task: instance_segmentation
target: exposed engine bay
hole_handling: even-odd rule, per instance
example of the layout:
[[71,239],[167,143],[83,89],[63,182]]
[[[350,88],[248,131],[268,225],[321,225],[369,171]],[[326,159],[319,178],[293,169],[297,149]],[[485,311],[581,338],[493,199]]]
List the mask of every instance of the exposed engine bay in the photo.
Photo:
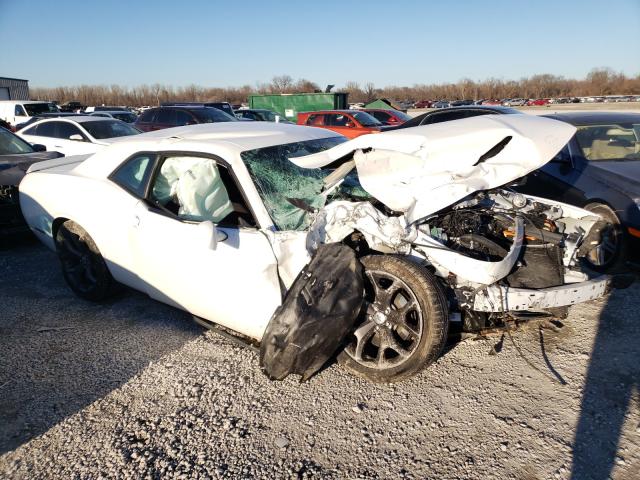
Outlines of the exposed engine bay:
[[[496,189],[486,192],[477,192],[450,207],[409,225],[402,214],[387,216],[368,202],[334,202],[323,209],[312,226],[307,239],[308,248],[313,251],[321,244],[341,241],[346,238],[353,245],[357,245],[359,237],[367,248],[378,252],[403,254],[428,267],[455,292],[457,307],[461,309],[505,313],[511,310],[537,312],[586,300],[586,298],[542,300],[545,290],[590,280],[587,274],[582,271],[579,259],[589,250],[588,232],[601,220],[590,212],[568,205],[555,203],[503,189]],[[530,290],[529,302],[512,304],[510,297],[520,290]],[[603,292],[604,284],[592,290],[595,299]],[[495,302],[494,296],[504,296]]]

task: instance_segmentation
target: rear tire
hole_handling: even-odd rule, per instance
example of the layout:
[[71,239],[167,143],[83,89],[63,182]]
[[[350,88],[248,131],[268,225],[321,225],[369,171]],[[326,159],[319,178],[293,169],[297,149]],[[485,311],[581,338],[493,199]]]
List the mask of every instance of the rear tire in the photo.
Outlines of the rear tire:
[[94,241],[85,230],[73,221],[67,220],[57,230],[55,236],[55,244],[65,280],[74,293],[83,299],[96,302],[104,300],[113,294],[117,284],[111,275],[99,250]]
[[349,371],[372,382],[389,383],[401,381],[414,375],[437,359],[443,350],[447,337],[449,324],[448,313],[448,304],[443,290],[435,276],[425,269],[401,257],[386,255],[374,255],[360,258],[365,270],[365,306],[355,330],[348,339],[348,343],[338,357],[338,362]]
[[600,243],[587,253],[585,259],[591,269],[604,273],[612,273],[624,270],[626,258],[626,241],[623,228],[615,212],[607,205],[599,203],[592,203],[585,206],[585,209],[601,216],[604,220],[608,222],[608,225],[602,229],[600,236]]

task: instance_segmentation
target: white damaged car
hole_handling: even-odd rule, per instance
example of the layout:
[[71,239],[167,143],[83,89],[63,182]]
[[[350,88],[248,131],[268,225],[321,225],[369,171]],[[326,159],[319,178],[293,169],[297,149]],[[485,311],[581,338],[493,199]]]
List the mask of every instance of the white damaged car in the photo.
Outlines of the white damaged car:
[[575,207],[512,192],[509,185],[549,161],[574,134],[574,126],[531,115],[481,117],[366,136],[349,141],[328,130],[263,122],[201,125],[169,129],[133,137],[90,156],[69,157],[33,165],[19,187],[22,211],[32,231],[59,256],[65,278],[72,290],[84,299],[99,301],[111,294],[117,284],[124,284],[188,312],[205,324],[220,326],[259,346],[261,366],[271,378],[281,379],[293,372],[307,379],[334,356],[351,371],[373,381],[395,382],[414,374],[440,356],[451,322],[461,322],[468,331],[502,325],[511,319],[533,314],[557,313],[568,306],[603,296],[612,280],[608,276],[592,277],[580,266],[603,223],[596,214]]

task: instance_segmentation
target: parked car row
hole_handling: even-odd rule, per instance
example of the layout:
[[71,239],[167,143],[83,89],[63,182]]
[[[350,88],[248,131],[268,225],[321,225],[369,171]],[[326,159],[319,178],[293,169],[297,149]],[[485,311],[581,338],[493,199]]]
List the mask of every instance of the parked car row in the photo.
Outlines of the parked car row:
[[551,104],[584,103],[593,103],[634,102],[640,102],[640,96],[628,95],[624,96],[620,95],[613,95],[611,96],[573,97],[539,98],[524,98],[520,97],[508,98],[494,98],[471,100],[472,99],[462,100],[420,100],[412,104],[412,108],[416,109],[433,108],[446,108],[452,106],[479,105],[498,105],[514,107],[517,106],[541,106]]

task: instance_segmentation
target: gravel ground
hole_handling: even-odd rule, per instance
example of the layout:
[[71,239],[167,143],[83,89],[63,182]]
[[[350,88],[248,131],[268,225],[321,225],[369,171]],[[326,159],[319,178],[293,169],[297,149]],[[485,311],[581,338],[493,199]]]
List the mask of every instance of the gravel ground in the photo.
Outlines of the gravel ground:
[[544,330],[542,350],[539,330],[531,325],[513,332],[513,339],[536,370],[519,355],[507,335],[501,343],[501,334],[456,343],[436,364],[409,381],[395,385],[373,385],[348,375],[335,364],[301,385],[294,378],[271,383],[259,370],[257,355],[193,324],[187,315],[129,290],[108,304],[94,305],[75,298],[64,284],[54,255],[33,242],[0,252],[0,350],[0,477],[13,479],[56,478],[397,478],[542,479],[637,478],[640,467],[640,283],[594,303],[576,306],[558,331]]

